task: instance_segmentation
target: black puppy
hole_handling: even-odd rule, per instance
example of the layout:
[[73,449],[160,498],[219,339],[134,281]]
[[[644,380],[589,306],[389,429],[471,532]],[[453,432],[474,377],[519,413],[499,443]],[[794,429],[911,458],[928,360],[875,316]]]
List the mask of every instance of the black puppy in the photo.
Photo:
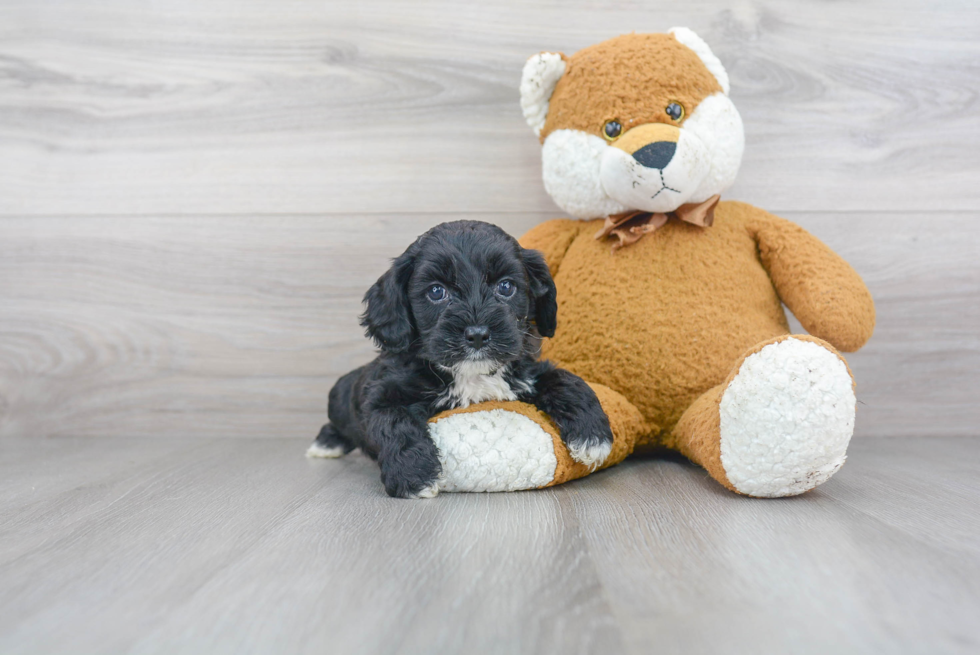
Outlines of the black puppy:
[[608,421],[593,390],[574,374],[535,359],[537,341],[533,328],[543,337],[552,337],[556,327],[556,288],[541,253],[522,248],[516,240],[494,225],[473,221],[457,221],[438,225],[417,239],[365,295],[366,310],[360,322],[382,351],[374,361],[341,377],[329,393],[328,421],[309,450],[308,456],[338,457],[358,447],[380,463],[382,481],[389,496],[408,498],[436,496],[441,468],[437,449],[429,435],[427,421],[438,412],[489,400],[518,400],[534,404],[554,420],[573,458],[595,467],[608,457],[613,439]]

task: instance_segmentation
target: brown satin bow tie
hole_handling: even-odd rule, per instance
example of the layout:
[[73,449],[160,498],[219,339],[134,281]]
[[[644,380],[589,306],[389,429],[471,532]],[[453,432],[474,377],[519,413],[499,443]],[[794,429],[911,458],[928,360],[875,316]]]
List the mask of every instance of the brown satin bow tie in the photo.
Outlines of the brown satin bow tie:
[[663,226],[672,217],[702,227],[709,227],[713,224],[714,210],[720,198],[718,194],[701,203],[690,203],[682,205],[672,212],[666,213],[654,213],[639,211],[626,212],[607,217],[603,226],[594,238],[600,240],[611,235],[619,240],[610,247],[614,251],[639,241],[645,234],[653,232]]

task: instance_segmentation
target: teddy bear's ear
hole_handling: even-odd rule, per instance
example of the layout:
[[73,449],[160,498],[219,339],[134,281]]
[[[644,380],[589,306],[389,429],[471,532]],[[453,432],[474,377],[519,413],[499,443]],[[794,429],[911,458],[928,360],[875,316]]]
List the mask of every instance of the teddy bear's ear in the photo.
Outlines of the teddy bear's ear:
[[566,57],[561,53],[542,52],[529,58],[523,69],[520,91],[523,114],[530,126],[538,137],[544,126],[549,106],[549,101],[557,83],[566,70]]
[[677,41],[694,51],[702,61],[706,67],[718,81],[724,93],[728,96],[729,90],[729,80],[727,72],[721,63],[704,40],[691,30],[685,27],[673,27],[668,32],[673,35]]

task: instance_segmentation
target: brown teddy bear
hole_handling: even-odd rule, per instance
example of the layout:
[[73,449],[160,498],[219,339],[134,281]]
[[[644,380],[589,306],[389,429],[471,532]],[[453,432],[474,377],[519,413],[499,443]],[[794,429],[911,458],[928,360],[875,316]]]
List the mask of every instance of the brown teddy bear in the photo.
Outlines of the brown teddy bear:
[[[558,288],[558,334],[542,344],[542,355],[592,383],[610,419],[616,442],[601,467],[619,462],[637,448],[667,447],[703,466],[714,479],[735,492],[762,497],[797,495],[823,483],[842,466],[855,421],[854,379],[839,351],[854,352],[870,338],[876,317],[871,296],[857,273],[826,246],[798,226],[750,205],[718,199],[735,179],[743,149],[743,122],[728,96],[728,74],[703,40],[685,27],[662,34],[628,34],[584,49],[571,56],[541,52],[526,63],[520,88],[523,113],[543,144],[543,177],[546,190],[560,207],[577,218],[548,221],[523,236],[522,245],[543,251]],[[549,419],[529,405],[505,402],[476,405],[434,417],[430,431],[443,457],[443,491],[498,491],[549,486],[588,474],[594,467],[572,460]],[[782,303],[794,313],[810,335],[790,335]]]

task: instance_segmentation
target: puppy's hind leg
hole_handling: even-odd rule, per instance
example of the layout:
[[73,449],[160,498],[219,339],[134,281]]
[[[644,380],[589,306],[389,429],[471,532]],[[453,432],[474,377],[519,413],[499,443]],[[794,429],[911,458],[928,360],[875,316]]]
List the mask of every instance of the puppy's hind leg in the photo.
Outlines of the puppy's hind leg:
[[341,434],[331,423],[327,423],[321,429],[313,444],[306,450],[306,456],[312,458],[338,458],[354,450],[355,446]]

